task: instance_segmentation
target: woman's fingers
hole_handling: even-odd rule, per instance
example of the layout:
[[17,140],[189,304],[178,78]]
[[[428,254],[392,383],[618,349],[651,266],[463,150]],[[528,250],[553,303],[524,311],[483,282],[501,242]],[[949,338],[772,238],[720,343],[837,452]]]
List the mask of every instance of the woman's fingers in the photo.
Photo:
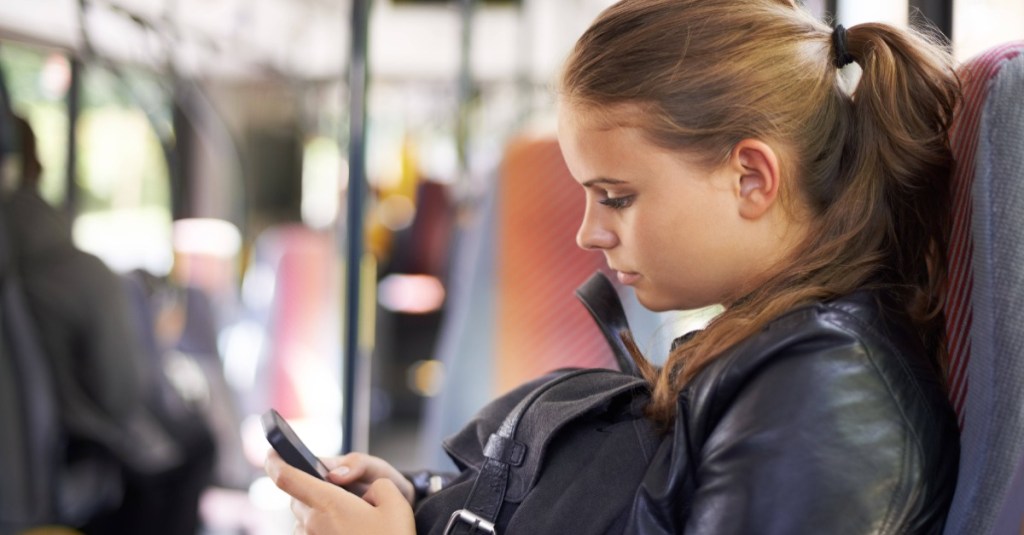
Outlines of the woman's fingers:
[[297,499],[292,499],[290,508],[297,523],[296,527],[301,528],[308,523],[313,510],[307,505]]
[[332,458],[328,466],[330,470],[327,477],[328,481],[344,487],[348,491],[361,496],[366,492],[372,482],[383,477],[393,477],[392,471],[400,477],[402,476],[385,461],[376,457],[361,453],[354,452],[343,456]]
[[336,484],[345,486],[363,479],[367,474],[370,464],[366,455],[352,453],[347,455],[333,459],[334,462],[328,466],[329,470],[328,479]]
[[378,516],[375,528],[371,533],[385,533],[399,535],[415,535],[415,525],[413,512],[409,502],[392,480],[381,479],[372,484],[364,497],[365,503],[373,507],[374,511]]
[[[356,535],[415,535],[415,527],[412,509],[393,481],[386,479],[380,479],[369,487],[366,500],[335,485],[316,478],[287,464],[274,451],[267,455],[266,471],[277,486],[293,497],[291,509],[296,519],[295,533],[306,535],[334,535],[340,533]],[[358,462],[369,473],[373,473],[372,463]]]
[[276,486],[293,497],[311,506],[316,507],[322,505],[326,495],[325,489],[332,489],[336,487],[287,464],[275,451],[270,451],[265,462],[265,470]]
[[347,480],[353,480],[363,476],[366,472],[368,465],[368,455],[357,453],[350,453],[339,457],[332,457],[330,463],[326,463],[330,471],[334,473],[338,478],[343,477]]
[[404,509],[409,506],[407,499],[393,482],[387,479],[379,479],[371,485],[367,492],[363,496],[363,500],[375,507],[385,510],[400,506]]
[[323,462],[329,469],[327,480],[357,495],[362,496],[366,493],[372,483],[380,479],[388,479],[396,485],[408,503],[412,504],[414,500],[415,490],[412,485],[404,475],[383,459],[362,453],[354,452],[343,456],[323,458]]

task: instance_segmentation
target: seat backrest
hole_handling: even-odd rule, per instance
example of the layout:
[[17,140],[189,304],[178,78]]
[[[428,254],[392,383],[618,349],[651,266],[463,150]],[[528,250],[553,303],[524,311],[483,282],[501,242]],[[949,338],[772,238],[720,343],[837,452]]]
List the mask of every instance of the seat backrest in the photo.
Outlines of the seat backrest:
[[1015,535],[1024,532],[1024,459],[1021,459],[1013,476],[1011,485],[1007,492],[1007,496],[1001,508],[993,533],[1001,534],[1003,533]]
[[950,291],[946,309],[950,357],[949,381],[951,398],[960,420],[962,446],[958,485],[945,533],[991,533],[1000,511],[1007,502],[1012,475],[1024,454],[1024,334],[1018,320],[1024,309],[1024,245],[1021,238],[1024,227],[1024,109],[1020,99],[1024,92],[1024,41],[996,47],[964,64],[959,70],[965,95],[956,112],[951,142],[957,164],[954,180],[954,218],[950,249]]
[[503,392],[555,369],[566,367],[617,367],[611,351],[586,310],[574,297],[574,290],[605,264],[602,255],[575,247],[575,236],[584,212],[583,194],[572,178],[555,138],[513,140],[506,151],[497,192],[496,225],[496,327],[496,392]]

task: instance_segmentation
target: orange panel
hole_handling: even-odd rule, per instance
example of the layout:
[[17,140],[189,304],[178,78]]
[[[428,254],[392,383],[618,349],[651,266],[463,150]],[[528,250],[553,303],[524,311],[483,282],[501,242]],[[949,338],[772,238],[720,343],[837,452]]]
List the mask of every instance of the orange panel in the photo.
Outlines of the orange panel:
[[574,295],[574,290],[596,270],[606,268],[601,253],[583,251],[576,246],[575,235],[584,212],[584,192],[572,178],[565,164],[556,139],[515,140],[506,151],[498,192],[496,345],[497,349],[496,385],[499,392],[504,392],[525,381],[561,367],[615,367],[612,354],[590,315]]

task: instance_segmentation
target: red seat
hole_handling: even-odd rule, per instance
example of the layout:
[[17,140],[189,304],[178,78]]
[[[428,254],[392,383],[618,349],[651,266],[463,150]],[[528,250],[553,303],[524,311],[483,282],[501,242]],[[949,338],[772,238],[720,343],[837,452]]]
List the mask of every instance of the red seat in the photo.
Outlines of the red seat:
[[1018,318],[1024,310],[1024,248],[1021,244],[1024,221],[1024,113],[1020,98],[1024,93],[1024,41],[995,47],[965,63],[959,70],[965,94],[955,115],[951,143],[957,164],[954,179],[954,219],[949,253],[950,284],[946,307],[947,330],[950,353],[949,384],[951,398],[960,420],[962,448],[958,486],[945,532],[950,534],[991,533],[1000,511],[1024,501],[1020,490],[1010,493],[1011,476],[1024,457],[1024,335]]
[[584,212],[583,193],[568,171],[556,139],[514,140],[506,152],[497,194],[496,341],[497,363],[495,373],[498,391],[503,392],[552,370],[564,367],[616,367],[611,351],[586,310],[574,296],[574,290],[595,271],[604,267],[604,260],[600,254],[579,249],[575,244],[575,236]]

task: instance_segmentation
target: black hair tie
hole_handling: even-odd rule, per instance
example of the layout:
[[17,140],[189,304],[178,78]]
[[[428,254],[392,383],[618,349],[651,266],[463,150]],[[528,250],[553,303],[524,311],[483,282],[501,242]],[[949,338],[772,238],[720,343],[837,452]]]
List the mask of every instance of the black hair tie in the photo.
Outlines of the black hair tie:
[[844,26],[838,25],[833,29],[832,38],[834,57],[834,64],[836,68],[843,68],[856,60],[854,58],[847,49],[847,32]]

